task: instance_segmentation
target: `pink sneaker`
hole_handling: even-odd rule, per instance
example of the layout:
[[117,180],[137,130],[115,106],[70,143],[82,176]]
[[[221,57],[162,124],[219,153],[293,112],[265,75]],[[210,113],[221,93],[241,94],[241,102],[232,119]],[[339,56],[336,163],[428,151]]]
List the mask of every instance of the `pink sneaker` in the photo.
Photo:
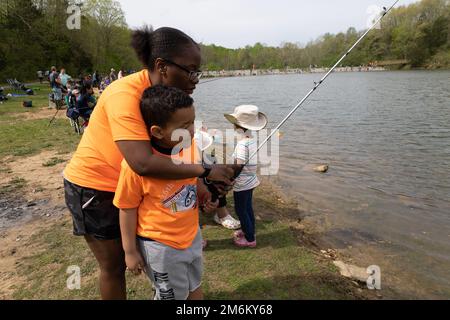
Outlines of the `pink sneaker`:
[[205,250],[205,248],[206,248],[208,244],[207,245],[207,240],[202,240],[202,249]]
[[245,235],[242,230],[238,230],[233,233],[233,238],[236,239],[243,238]]
[[252,248],[256,247],[256,240],[252,242],[248,242],[245,238],[246,237],[242,237],[240,238],[235,238],[234,240],[234,244],[239,247],[247,247]]

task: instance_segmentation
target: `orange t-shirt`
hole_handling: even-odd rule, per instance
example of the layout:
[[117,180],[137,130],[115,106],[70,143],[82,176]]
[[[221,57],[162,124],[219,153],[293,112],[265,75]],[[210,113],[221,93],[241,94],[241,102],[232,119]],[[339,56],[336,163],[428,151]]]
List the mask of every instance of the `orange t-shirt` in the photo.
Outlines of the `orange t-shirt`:
[[[183,250],[190,247],[197,234],[199,226],[197,187],[197,178],[193,178],[178,180],[166,180],[139,176],[131,169],[124,159],[120,176],[113,203],[117,207],[121,209],[129,209],[138,208],[138,216],[137,235],[146,238],[154,240],[179,250]],[[191,147],[181,151],[180,156],[184,159],[183,154],[191,160],[198,160],[198,154],[194,142]],[[157,151],[153,149],[154,154],[170,157]]]
[[123,157],[115,142],[127,140],[134,141],[151,141],[140,111],[140,102],[144,90],[151,86],[148,70],[143,70],[139,72],[123,78],[112,83],[102,94],[91,116],[89,124],[73,157],[65,169],[64,176],[68,181],[80,186],[101,191],[115,192],[119,178],[121,165]]

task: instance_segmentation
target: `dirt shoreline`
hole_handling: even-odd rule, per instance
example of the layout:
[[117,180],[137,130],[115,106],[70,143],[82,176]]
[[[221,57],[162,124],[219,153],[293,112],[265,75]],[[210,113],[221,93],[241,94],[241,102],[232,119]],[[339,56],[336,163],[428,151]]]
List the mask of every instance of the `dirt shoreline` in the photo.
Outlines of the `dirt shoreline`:
[[[25,133],[13,131],[9,137],[11,144],[11,152],[5,153],[0,158],[0,299],[11,299],[16,295],[21,284],[31,281],[23,277],[24,262],[41,250],[45,250],[51,229],[64,229],[67,239],[61,242],[63,246],[78,241],[70,235],[71,224],[70,217],[64,202],[63,182],[62,171],[66,163],[71,157],[71,153],[64,153],[76,149],[76,140],[62,139],[55,146],[44,144],[18,152],[16,156],[11,156],[20,145],[16,141]],[[255,196],[255,206],[257,210],[257,219],[261,221],[280,221],[285,231],[295,235],[297,247],[306,249],[321,261],[318,266],[330,265],[336,260],[364,267],[371,265],[371,261],[378,261],[383,268],[382,291],[369,291],[363,282],[355,283],[344,278],[335,287],[343,286],[344,291],[350,287],[348,298],[363,299],[429,299],[442,297],[422,288],[421,282],[415,281],[413,273],[407,274],[407,268],[397,265],[395,253],[386,255],[379,247],[378,243],[373,244],[364,235],[356,234],[363,237],[361,243],[345,250],[324,239],[323,234],[329,225],[316,214],[318,204],[300,199],[290,199],[276,182],[276,178],[264,179],[261,187],[257,189]],[[14,122],[14,127],[52,117],[55,111],[45,107],[29,112],[17,113],[12,108],[8,115]],[[61,130],[55,135],[49,135],[51,143],[61,137],[68,137],[70,128],[64,115],[60,112],[58,117]],[[59,152],[48,149],[65,145]],[[48,133],[53,133],[58,126],[54,125]],[[31,135],[37,132],[26,132],[27,139]],[[31,296],[34,299],[47,298],[42,296]],[[230,248],[223,246],[221,250],[229,250],[233,254]],[[43,146],[45,151],[36,154]],[[30,130],[36,130],[36,127],[26,127]],[[10,125],[9,120],[5,119],[4,123]],[[17,111],[23,111],[18,104]],[[87,257],[81,254],[80,258]]]
[[[42,249],[39,243],[28,245],[33,237],[39,236],[49,228],[58,227],[61,223],[66,225],[71,223],[69,214],[64,203],[62,172],[65,165],[64,161],[48,168],[41,164],[59,157],[67,161],[71,155],[59,155],[54,151],[45,151],[37,155],[24,158],[9,158],[2,161],[9,169],[0,173],[0,185],[4,185],[18,179],[26,181],[20,188],[11,192],[0,193],[0,299],[12,299],[24,282],[28,281],[18,270],[26,259]],[[303,210],[290,199],[283,198],[277,187],[266,181],[255,195],[256,201],[255,205],[258,210],[257,220],[267,220],[281,221],[295,234],[298,245],[308,248],[324,264],[338,258],[337,254],[334,250],[319,248],[319,241],[309,234],[302,223]],[[349,295],[355,299],[374,299],[381,298],[381,294],[365,289],[363,284],[348,280],[343,278],[342,286],[351,288]]]
[[[62,170],[72,154],[59,155],[56,151],[45,151],[39,154],[29,157],[16,158],[10,157],[2,160],[4,170],[0,172],[0,228],[0,299],[11,299],[21,282],[26,281],[17,270],[23,260],[35,253],[36,247],[23,245],[29,243],[30,239],[44,232],[47,228],[61,224],[71,225],[70,217],[64,202]],[[389,260],[389,257],[383,257],[376,247],[369,247],[359,248],[355,245],[353,250],[341,250],[333,247],[331,243],[324,240],[322,236],[323,228],[318,225],[318,221],[311,219],[308,212],[312,205],[303,203],[284,195],[283,189],[268,178],[263,178],[261,187],[257,189],[255,195],[256,219],[262,221],[275,221],[280,222],[291,230],[296,237],[297,245],[306,248],[326,264],[338,261],[368,267],[370,258],[377,257],[376,261]],[[396,274],[402,271],[394,269],[384,274],[385,278],[389,277],[389,281],[383,281],[383,287],[381,291],[369,291],[363,282],[353,279],[341,278],[346,284],[351,283],[354,288],[354,298],[359,299],[399,299],[403,298],[414,299],[419,297],[428,298],[436,298],[419,290],[420,286],[413,281],[406,283],[402,277]],[[49,163],[53,159],[59,159],[55,165],[45,167],[42,163]],[[14,182],[21,184],[14,190]],[[13,184],[11,188],[5,190],[5,185],[9,186]]]

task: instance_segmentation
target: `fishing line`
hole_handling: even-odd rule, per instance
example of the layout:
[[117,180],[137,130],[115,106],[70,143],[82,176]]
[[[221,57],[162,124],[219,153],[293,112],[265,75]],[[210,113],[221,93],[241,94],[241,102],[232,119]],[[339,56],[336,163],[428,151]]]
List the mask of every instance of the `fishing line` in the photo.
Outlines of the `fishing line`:
[[[303,98],[288,114],[277,126],[272,132],[258,147],[256,151],[252,154],[250,156],[244,164],[239,165],[238,169],[235,171],[234,180],[240,175],[242,171],[258,153],[259,151],[279,130],[289,119],[305,102],[322,84],[334,70],[353,50],[366,36],[369,32],[377,26],[380,22],[394,7],[400,0],[396,0],[389,8],[383,7],[380,17],[376,20],[370,28],[364,32],[364,33],[345,53],[322,78],[319,82],[314,82],[314,86]],[[218,193],[216,189],[213,193],[213,201],[218,198]],[[225,187],[225,189],[229,189],[229,187]],[[223,183],[217,183],[223,185]]]
[[304,103],[320,86],[328,77],[334,70],[350,53],[366,36],[369,32],[377,26],[380,22],[394,7],[400,0],[396,0],[392,6],[387,9],[384,7],[380,17],[377,20],[346,52],[333,66],[323,77],[319,82],[314,82],[314,86],[306,95],[289,113],[277,126],[267,138],[259,145],[257,149],[239,169],[235,174],[235,179],[239,176],[245,166],[247,166],[252,158],[256,156],[259,151],[288,120]]

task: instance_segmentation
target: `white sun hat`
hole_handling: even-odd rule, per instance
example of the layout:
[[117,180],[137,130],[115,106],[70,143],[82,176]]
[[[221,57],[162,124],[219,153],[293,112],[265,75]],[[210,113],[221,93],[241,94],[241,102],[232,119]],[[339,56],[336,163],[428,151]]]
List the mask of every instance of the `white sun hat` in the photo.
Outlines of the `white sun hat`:
[[268,122],[267,116],[264,113],[260,112],[258,107],[253,105],[242,105],[235,108],[234,113],[230,114],[224,114],[225,118],[231,123],[248,130],[257,131],[264,129],[267,126]]

